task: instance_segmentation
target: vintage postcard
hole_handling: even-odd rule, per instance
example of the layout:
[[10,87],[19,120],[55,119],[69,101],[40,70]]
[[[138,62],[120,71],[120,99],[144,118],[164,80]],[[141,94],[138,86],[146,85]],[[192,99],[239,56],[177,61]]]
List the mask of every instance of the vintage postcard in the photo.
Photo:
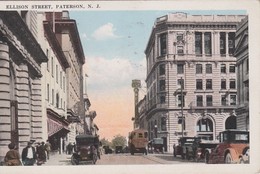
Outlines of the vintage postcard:
[[250,173],[260,173],[259,144],[260,122],[259,65],[260,17],[260,2],[255,0],[247,1],[213,1],[195,0],[193,1],[2,1],[0,7],[0,162],[1,173],[15,173],[20,172],[31,173],[58,172],[69,173],[73,172],[114,173]]

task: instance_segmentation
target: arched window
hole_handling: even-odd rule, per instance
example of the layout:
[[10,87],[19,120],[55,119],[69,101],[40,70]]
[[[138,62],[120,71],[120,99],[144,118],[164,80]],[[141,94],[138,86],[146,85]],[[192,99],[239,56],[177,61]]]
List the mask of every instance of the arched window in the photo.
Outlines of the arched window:
[[197,123],[197,131],[200,132],[213,132],[213,124],[211,120],[207,118],[205,119],[200,119]]
[[225,129],[236,129],[236,116],[231,116],[227,118],[225,124]]
[[197,136],[202,138],[203,139],[209,140],[213,140],[213,124],[212,120],[208,119],[210,118],[206,118],[204,119],[200,119],[197,123],[196,127],[197,131]]

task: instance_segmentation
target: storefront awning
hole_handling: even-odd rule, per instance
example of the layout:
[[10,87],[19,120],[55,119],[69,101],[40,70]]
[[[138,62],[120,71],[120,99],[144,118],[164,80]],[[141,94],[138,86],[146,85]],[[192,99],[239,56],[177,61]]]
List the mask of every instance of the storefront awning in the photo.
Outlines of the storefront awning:
[[61,117],[55,112],[53,110],[47,109],[47,114],[48,118],[47,122],[48,128],[47,126],[48,130],[48,135],[49,137],[54,135],[59,134],[59,136],[64,136],[69,132],[71,131],[68,128],[69,123],[63,118]]

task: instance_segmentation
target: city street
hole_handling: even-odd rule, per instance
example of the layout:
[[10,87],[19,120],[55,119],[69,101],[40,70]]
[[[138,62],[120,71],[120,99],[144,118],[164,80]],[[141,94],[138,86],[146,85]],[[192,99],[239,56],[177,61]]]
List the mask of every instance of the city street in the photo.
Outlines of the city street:
[[[149,164],[184,164],[191,163],[200,165],[204,165],[204,163],[197,163],[192,161],[183,160],[179,157],[175,158],[170,153],[160,154],[150,154],[146,155],[140,154],[130,155],[129,153],[125,153],[123,154],[105,154],[101,155],[101,159],[97,161],[96,165],[135,165],[142,164],[140,165]],[[71,155],[63,154],[54,154],[50,156],[50,160],[49,160],[43,165],[46,166],[63,166],[72,165],[70,161]],[[80,165],[93,165],[90,163],[82,162]]]

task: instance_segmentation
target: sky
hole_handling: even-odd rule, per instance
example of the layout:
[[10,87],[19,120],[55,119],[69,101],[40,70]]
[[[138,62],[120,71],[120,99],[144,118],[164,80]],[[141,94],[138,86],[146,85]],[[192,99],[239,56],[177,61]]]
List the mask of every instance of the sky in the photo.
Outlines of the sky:
[[[133,79],[140,79],[142,87],[139,92],[139,101],[146,94],[146,86],[145,82],[146,74],[146,60],[144,52],[153,27],[154,23],[157,18],[176,11],[129,11],[125,11],[70,11],[70,18],[76,20],[86,60],[84,67],[84,72],[88,75],[87,80],[87,93],[91,103],[90,110],[95,110],[97,115],[94,121],[99,128],[100,137],[112,140],[114,136],[119,135],[127,137],[129,132],[133,130],[133,123],[131,119],[134,115],[134,93],[131,84]],[[234,11],[216,11],[180,11],[190,14],[246,14],[246,12],[238,10]]]

